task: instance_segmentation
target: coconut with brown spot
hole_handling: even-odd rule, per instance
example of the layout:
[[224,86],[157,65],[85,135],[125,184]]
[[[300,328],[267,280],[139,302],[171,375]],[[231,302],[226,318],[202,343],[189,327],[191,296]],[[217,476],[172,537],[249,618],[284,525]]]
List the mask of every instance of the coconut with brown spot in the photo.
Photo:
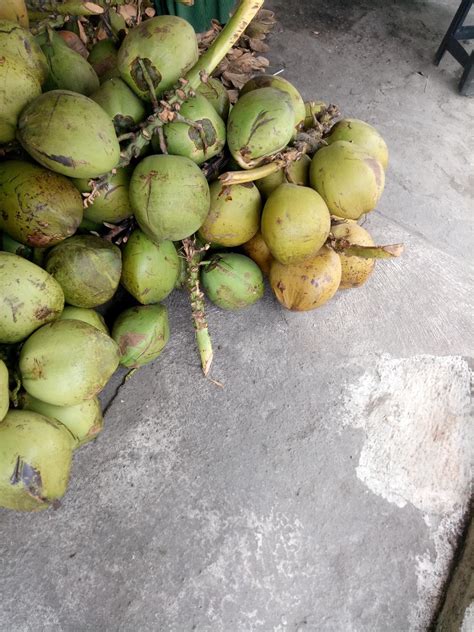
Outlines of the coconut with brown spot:
[[320,307],[333,297],[340,285],[342,268],[339,256],[329,247],[323,246],[317,255],[299,264],[289,265],[284,265],[275,260],[271,265],[270,276],[270,284],[277,299],[283,306],[292,311],[308,311]]
[[18,124],[17,136],[24,149],[40,164],[58,173],[75,178],[95,178],[114,169],[118,164],[120,156],[120,148],[113,124],[108,115],[99,105],[86,96],[66,90],[54,90],[45,93],[35,99],[22,111]]
[[11,160],[0,163],[0,229],[4,230],[13,238],[21,243],[34,247],[48,247],[53,246],[75,233],[81,222],[83,215],[82,197],[72,183],[65,177],[42,167],[21,160]]
[[133,307],[124,311],[117,317],[112,329],[112,336],[119,346],[121,355],[120,364],[129,368],[138,368],[157,358],[161,354],[169,339],[169,330],[168,313],[166,307],[160,304]]
[[68,429],[59,421],[31,411],[21,410],[11,410],[0,424],[0,506],[17,511],[39,511],[55,505],[66,492],[70,472],[74,440]]
[[160,95],[166,90],[170,89],[198,60],[198,46],[196,34],[190,23],[179,17],[168,15],[159,16],[146,20],[128,32],[119,49],[117,59],[117,66],[122,78],[140,98],[149,101],[153,98],[149,88],[151,84],[155,95]]
[[0,344],[10,344],[22,341],[38,328],[58,317],[64,308],[64,293],[58,282],[49,274],[39,266],[15,254],[7,252],[0,252]]

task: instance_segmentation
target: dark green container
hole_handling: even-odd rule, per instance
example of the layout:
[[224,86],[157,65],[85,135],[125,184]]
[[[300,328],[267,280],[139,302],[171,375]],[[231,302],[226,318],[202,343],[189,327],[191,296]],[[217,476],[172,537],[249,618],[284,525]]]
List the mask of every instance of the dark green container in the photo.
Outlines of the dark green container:
[[222,23],[227,23],[235,4],[235,0],[195,0],[194,6],[186,6],[172,0],[155,0],[155,4],[158,14],[163,14],[176,15],[182,17],[192,24],[197,33],[205,31],[210,27],[211,19],[216,19]]

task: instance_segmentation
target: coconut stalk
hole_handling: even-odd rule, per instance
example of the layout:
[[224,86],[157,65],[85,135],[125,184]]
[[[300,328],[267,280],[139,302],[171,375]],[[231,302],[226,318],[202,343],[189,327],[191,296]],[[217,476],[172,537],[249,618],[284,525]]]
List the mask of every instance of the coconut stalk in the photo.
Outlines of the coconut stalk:
[[186,262],[186,285],[190,295],[192,314],[192,318],[195,330],[195,337],[201,361],[202,370],[205,376],[208,375],[213,359],[212,341],[210,336],[205,311],[205,305],[204,296],[200,287],[199,274],[202,257],[204,252],[208,250],[209,244],[201,248],[197,245],[196,238],[188,238],[182,241]]
[[355,256],[367,259],[386,259],[398,257],[404,252],[404,245],[400,243],[380,246],[364,246],[352,243],[345,239],[338,239],[330,238],[328,242],[331,247],[338,253],[348,256]]

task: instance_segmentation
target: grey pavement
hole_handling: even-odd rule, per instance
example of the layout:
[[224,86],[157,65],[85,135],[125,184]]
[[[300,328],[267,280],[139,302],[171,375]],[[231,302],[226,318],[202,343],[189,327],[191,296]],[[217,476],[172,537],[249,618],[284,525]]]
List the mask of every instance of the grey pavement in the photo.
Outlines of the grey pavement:
[[97,442],[76,453],[70,489],[60,510],[26,516],[0,510],[0,630],[7,632],[415,632],[427,630],[438,603],[464,521],[470,493],[472,456],[471,359],[474,355],[472,254],[474,101],[456,94],[460,68],[448,56],[437,69],[431,60],[458,3],[454,2],[273,0],[280,22],[272,41],[272,72],[280,71],[308,97],[338,103],[344,114],[376,124],[388,142],[391,157],[384,197],[365,223],[379,243],[405,242],[407,252],[395,262],[380,262],[365,288],[341,292],[322,309],[301,315],[283,311],[268,292],[262,302],[242,312],[226,313],[209,306],[209,320],[216,353],[211,377],[219,384],[201,378],[185,294],[177,292],[168,300],[173,338],[160,360],[140,370],[115,393],[119,378],[110,386],[106,428]]

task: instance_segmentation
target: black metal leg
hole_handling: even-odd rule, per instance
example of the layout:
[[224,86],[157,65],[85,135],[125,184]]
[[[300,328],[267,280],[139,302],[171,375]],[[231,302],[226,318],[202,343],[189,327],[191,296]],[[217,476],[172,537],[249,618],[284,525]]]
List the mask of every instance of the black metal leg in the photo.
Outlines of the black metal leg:
[[462,1],[441,43],[435,56],[434,64],[438,65],[449,46],[451,39],[456,39],[456,32],[459,30],[467,16],[473,4],[473,0],[462,0]]
[[459,88],[460,93],[465,96],[474,96],[474,52],[472,52],[469,60],[465,66],[464,71],[462,77],[460,81]]

